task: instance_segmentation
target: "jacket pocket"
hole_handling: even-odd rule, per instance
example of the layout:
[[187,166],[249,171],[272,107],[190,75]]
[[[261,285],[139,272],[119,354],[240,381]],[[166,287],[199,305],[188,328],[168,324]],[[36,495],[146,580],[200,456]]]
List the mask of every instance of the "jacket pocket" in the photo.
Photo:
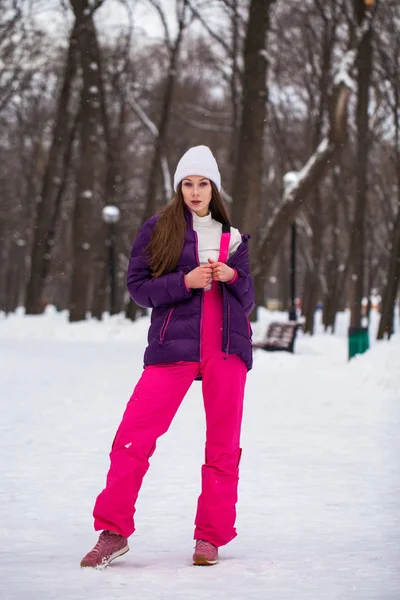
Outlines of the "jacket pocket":
[[159,343],[162,345],[163,342],[169,325],[172,314],[175,308],[176,307],[171,307],[168,312],[164,320],[163,324],[161,328],[160,333]]

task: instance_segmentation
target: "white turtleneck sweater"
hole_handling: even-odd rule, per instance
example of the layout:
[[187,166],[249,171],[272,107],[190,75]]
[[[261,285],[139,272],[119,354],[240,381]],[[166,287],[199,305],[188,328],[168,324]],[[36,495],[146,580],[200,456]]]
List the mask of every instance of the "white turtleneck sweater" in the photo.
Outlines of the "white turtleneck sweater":
[[[211,213],[204,217],[200,217],[193,211],[191,211],[193,216],[193,227],[197,234],[198,240],[198,252],[200,265],[204,265],[208,264],[208,258],[218,262],[222,229],[222,224],[212,218]],[[236,229],[232,227],[230,231],[231,235],[229,249],[229,257],[235,252],[242,241],[241,233]],[[208,286],[204,289],[208,289],[212,286]]]

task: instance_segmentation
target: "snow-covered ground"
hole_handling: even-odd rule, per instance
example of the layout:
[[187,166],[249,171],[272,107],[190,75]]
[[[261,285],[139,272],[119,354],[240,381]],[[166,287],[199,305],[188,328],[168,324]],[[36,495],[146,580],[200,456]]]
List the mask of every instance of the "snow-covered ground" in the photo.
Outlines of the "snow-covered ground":
[[[79,560],[98,538],[92,530],[91,511],[95,497],[104,484],[110,446],[124,407],[141,372],[148,319],[132,324],[117,316],[103,322],[67,323],[66,315],[50,311],[43,317],[25,317],[21,314],[0,318],[1,446],[0,485],[0,598],[6,600],[128,600],[217,599],[224,600],[400,600],[400,334],[393,337],[391,342],[374,343],[367,354],[347,363],[346,314],[340,318],[337,336],[323,335],[320,328],[315,338],[299,337],[295,354],[256,352],[254,370],[249,374],[243,432],[243,452],[238,513],[238,538],[221,550],[221,562],[215,567],[202,569],[191,566],[193,522],[203,457],[204,427],[200,383],[193,384],[168,434],[160,440],[138,502],[137,531],[130,540],[131,551],[103,572],[79,569]],[[255,337],[260,337],[268,320],[277,316],[264,311],[255,329]]]

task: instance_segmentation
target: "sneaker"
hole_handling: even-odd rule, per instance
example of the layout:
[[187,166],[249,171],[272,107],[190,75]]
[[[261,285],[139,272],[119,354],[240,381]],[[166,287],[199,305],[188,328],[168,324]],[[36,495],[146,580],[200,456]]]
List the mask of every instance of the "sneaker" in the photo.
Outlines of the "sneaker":
[[82,560],[80,564],[81,567],[91,567],[97,569],[102,569],[108,566],[111,562],[113,560],[129,551],[127,539],[120,535],[112,534],[107,531],[103,531],[100,535],[98,541],[94,547]]
[[217,564],[218,560],[218,548],[209,542],[202,540],[197,540],[196,542],[195,551],[193,555],[193,564],[197,566],[204,566],[213,565]]

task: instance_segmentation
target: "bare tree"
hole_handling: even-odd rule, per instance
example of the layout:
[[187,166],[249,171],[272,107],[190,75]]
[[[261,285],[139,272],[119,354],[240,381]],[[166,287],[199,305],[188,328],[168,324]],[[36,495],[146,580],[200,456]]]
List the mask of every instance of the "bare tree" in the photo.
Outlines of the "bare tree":
[[[249,16],[244,53],[244,66],[241,123],[237,154],[236,173],[234,183],[234,199],[232,209],[232,218],[238,228],[247,232],[253,237],[252,244],[256,249],[259,229],[259,216],[261,196],[264,135],[266,117],[267,89],[267,38],[270,21],[270,11],[275,0],[252,0],[249,11]],[[253,271],[256,257],[253,252]],[[261,294],[256,287],[256,293]]]
[[380,41],[377,47],[377,53],[379,57],[385,83],[385,92],[393,121],[394,137],[394,148],[391,156],[397,178],[397,202],[397,214],[392,223],[392,229],[390,243],[390,253],[385,285],[383,291],[382,298],[381,317],[378,332],[378,339],[383,339],[386,335],[389,339],[394,332],[394,310],[400,282],[400,69],[399,65],[400,45],[400,11],[397,3],[389,2],[381,9],[385,11],[386,30],[389,39],[385,43]]
[[[357,88],[358,92],[356,117],[357,127],[357,149],[356,168],[357,190],[355,212],[353,226],[351,257],[352,266],[351,317],[350,324],[352,328],[360,328],[362,324],[362,300],[365,294],[365,217],[367,204],[368,182],[367,174],[368,164],[369,134],[368,112],[369,102],[369,94],[372,66],[372,41],[373,29],[371,24],[359,46],[357,57]],[[364,0],[354,0],[354,11],[357,23],[361,24],[365,19],[368,10]]]
[[96,186],[96,168],[100,153],[98,132],[102,124],[102,119],[99,82],[100,76],[99,71],[97,41],[96,31],[92,16],[94,11],[102,4],[102,0],[98,0],[94,3],[87,0],[70,0],[76,21],[75,28],[75,33],[82,72],[80,139],[80,161],[77,174],[76,197],[73,215],[73,267],[69,303],[69,321],[76,321],[85,319],[89,304],[89,294],[91,275],[92,211]]
[[70,36],[62,84],[59,95],[57,113],[55,118],[51,145],[43,180],[41,193],[37,201],[37,209],[34,230],[31,258],[30,276],[27,287],[25,305],[27,314],[40,314],[43,310],[42,296],[49,268],[54,238],[55,227],[57,222],[66,175],[66,171],[69,161],[73,137],[74,127],[71,122],[70,106],[72,85],[76,76],[77,62],[76,32],[74,28]]
[[[98,43],[94,47],[96,54],[99,93],[101,105],[102,125],[105,148],[105,180],[103,205],[119,206],[121,202],[122,188],[122,162],[120,157],[124,147],[126,122],[129,88],[130,48],[132,37],[132,24],[116,46],[114,54],[106,56],[106,69],[103,63],[103,57]],[[113,258],[115,242],[117,238],[115,226],[109,227],[102,221],[97,220],[93,241],[93,272],[94,278],[93,287],[94,291],[92,300],[91,313],[93,317],[100,319],[106,307],[107,295],[110,299],[109,310],[111,314],[118,311],[117,305],[114,298],[117,284],[116,273],[118,269],[118,254]],[[112,98],[107,97],[105,79],[106,75]],[[106,260],[106,251],[109,252]]]
[[362,22],[355,32],[353,41],[348,51],[344,55],[337,73],[335,77],[328,135],[322,139],[316,150],[298,173],[296,179],[287,186],[280,201],[276,206],[262,231],[258,252],[258,264],[254,275],[263,275],[269,272],[273,261],[282,239],[296,215],[301,210],[304,200],[322,178],[328,168],[333,165],[346,140],[347,128],[347,107],[353,88],[353,82],[350,75],[354,67],[358,48],[360,43],[368,33],[371,19],[369,18]]
[[334,334],[336,321],[336,317],[345,296],[345,285],[348,275],[348,252],[345,259],[341,250],[341,237],[343,240],[343,230],[348,231],[350,236],[350,224],[347,222],[347,227],[343,224],[341,229],[340,209],[343,204],[343,196],[345,193],[345,177],[343,173],[342,164],[343,160],[341,156],[332,171],[332,185],[329,211],[328,216],[330,223],[331,238],[330,251],[327,257],[325,267],[325,289],[323,295],[323,322],[325,331],[329,330]]
[[1,60],[0,75],[0,113],[4,110],[15,96],[28,87],[33,76],[41,61],[42,46],[40,33],[32,28],[27,27],[26,19],[23,9],[26,4],[26,0],[2,0],[0,14],[0,56]]
[[[296,69],[303,81],[304,97],[307,109],[303,138],[312,153],[316,150],[327,123],[329,107],[330,76],[334,54],[338,40],[337,30],[340,20],[342,6],[335,0],[325,3],[316,0],[311,4],[302,5],[290,13],[301,39],[296,39],[296,53],[293,52],[293,36],[287,35],[288,52],[292,53],[290,60],[290,69]],[[304,332],[313,334],[315,309],[323,280],[323,240],[326,223],[325,214],[326,198],[321,198],[327,191],[321,189],[321,184],[317,184],[304,204],[304,208],[309,225],[311,250],[306,269],[302,310],[305,317]],[[281,20],[287,15],[283,13]]]

